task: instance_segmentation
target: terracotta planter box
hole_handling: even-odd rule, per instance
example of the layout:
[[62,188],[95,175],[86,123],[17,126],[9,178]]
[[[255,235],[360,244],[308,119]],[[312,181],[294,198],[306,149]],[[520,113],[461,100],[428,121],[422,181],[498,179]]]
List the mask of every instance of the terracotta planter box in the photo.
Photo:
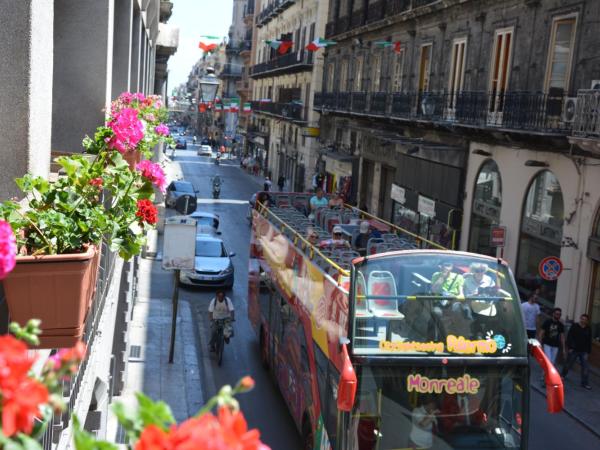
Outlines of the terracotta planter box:
[[92,301],[97,277],[99,262],[99,253],[97,247],[91,245],[87,252],[79,254],[32,256],[18,256],[15,268],[3,282],[11,320],[23,325],[30,319],[35,318],[40,319],[42,332],[39,348],[55,348],[70,347],[82,338],[86,316]]

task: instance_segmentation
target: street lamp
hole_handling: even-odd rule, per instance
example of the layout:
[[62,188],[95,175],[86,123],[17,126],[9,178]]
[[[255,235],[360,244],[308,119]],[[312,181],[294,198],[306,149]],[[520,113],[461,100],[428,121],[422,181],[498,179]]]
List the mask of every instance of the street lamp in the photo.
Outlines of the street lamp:
[[206,75],[199,80],[200,92],[200,97],[201,101],[207,103],[211,103],[215,100],[217,92],[219,85],[218,79],[214,73],[214,68],[208,67],[206,70]]

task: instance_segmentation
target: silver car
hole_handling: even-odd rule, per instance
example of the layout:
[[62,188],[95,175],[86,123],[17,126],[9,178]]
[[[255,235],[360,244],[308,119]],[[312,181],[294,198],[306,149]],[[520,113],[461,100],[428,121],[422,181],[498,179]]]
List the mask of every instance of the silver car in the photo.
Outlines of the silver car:
[[221,239],[207,235],[197,235],[196,240],[195,266],[194,270],[188,271],[181,271],[179,280],[181,284],[193,286],[204,286],[232,288],[234,283],[234,268],[231,259],[236,253],[229,253],[226,249]]

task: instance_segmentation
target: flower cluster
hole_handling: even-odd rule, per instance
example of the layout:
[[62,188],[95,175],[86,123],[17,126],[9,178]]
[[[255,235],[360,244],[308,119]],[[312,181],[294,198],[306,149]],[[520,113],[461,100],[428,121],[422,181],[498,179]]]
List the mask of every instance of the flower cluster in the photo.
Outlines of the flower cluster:
[[139,222],[146,223],[153,225],[158,221],[158,212],[156,208],[150,200],[146,199],[142,199],[137,201],[137,211],[135,215],[139,218]]
[[16,263],[16,256],[17,252],[16,239],[10,224],[0,219],[0,280],[6,277],[9,272],[12,271]]
[[131,108],[125,108],[117,113],[108,123],[108,127],[112,130],[114,136],[107,138],[108,148],[117,150],[123,154],[129,151],[135,150],[138,144],[144,138],[144,127],[142,122],[138,117],[138,110]]
[[160,165],[152,162],[148,160],[144,160],[136,165],[136,169],[141,173],[142,177],[146,179],[156,186],[161,192],[165,192],[166,181],[165,174],[163,170]]
[[169,129],[166,125],[162,124],[158,124],[154,129],[157,134],[163,136],[168,136],[169,134]]

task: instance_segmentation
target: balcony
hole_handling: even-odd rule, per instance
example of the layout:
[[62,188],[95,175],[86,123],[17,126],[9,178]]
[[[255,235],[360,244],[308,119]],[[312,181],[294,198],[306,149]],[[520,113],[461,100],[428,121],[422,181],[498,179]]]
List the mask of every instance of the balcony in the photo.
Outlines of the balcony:
[[380,0],[371,4],[366,10],[362,8],[354,12],[349,16],[340,17],[326,24],[325,37],[329,38],[368,24],[374,24],[399,14],[403,14],[413,10],[440,2],[440,0]]
[[303,104],[293,102],[289,103],[252,101],[251,103],[253,112],[265,113],[272,116],[273,116],[296,122],[305,122],[307,113],[306,109]]
[[257,16],[256,24],[259,28],[263,26],[279,14],[288,8],[296,2],[296,0],[274,0],[265,7]]
[[220,78],[224,79],[225,78],[240,78],[242,77],[242,73],[241,68],[239,65],[235,64],[225,64],[222,71],[220,72],[219,77]]
[[[525,131],[532,133],[564,135],[569,134],[573,125],[564,112],[572,99],[540,93],[518,91],[494,94],[485,92],[437,93],[400,92],[396,93],[380,92],[371,93],[359,92],[315,93],[314,108],[321,111],[326,110],[345,114],[387,118],[409,121],[430,122],[445,125],[500,129],[510,131]],[[577,104],[582,116],[580,131],[600,138],[600,91],[592,98]]]
[[244,14],[245,18],[247,16],[252,16],[254,13],[255,5],[255,1],[253,0],[248,0],[248,1],[245,8]]
[[292,73],[312,69],[314,57],[312,52],[308,52],[303,49],[301,50],[283,55],[266,62],[257,64],[251,67],[250,72],[250,76],[253,78],[259,78],[271,76],[280,73]]
[[600,90],[579,90],[576,98],[571,98],[569,107],[565,109],[565,116],[571,116],[573,119],[573,131],[569,142],[578,146],[584,150],[600,155]]

